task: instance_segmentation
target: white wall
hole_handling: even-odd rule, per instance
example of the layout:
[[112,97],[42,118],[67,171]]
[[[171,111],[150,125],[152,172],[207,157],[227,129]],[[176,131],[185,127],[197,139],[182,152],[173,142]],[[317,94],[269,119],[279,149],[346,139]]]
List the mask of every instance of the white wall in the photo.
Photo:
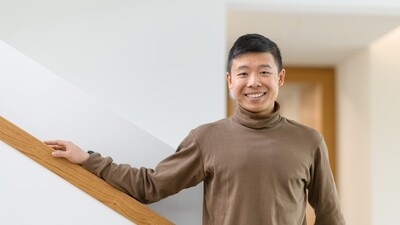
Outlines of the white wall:
[[383,224],[400,224],[399,209],[398,204],[400,201],[400,175],[399,177],[400,166],[399,162],[400,156],[399,145],[400,109],[400,104],[398,98],[400,95],[400,69],[399,65],[400,51],[400,27],[373,43],[370,48],[371,60],[371,93],[371,129],[372,167],[372,213],[372,220],[374,225]]
[[[59,1],[41,0],[35,1],[18,0],[14,1],[2,1],[0,9],[0,39],[55,73],[45,79],[41,79],[25,70],[25,77],[6,77],[7,73],[0,73],[1,84],[8,85],[3,80],[12,79],[16,88],[0,89],[3,100],[8,102],[2,105],[0,113],[41,139],[63,138],[73,140],[86,149],[90,148],[112,156],[119,162],[125,162],[138,166],[154,167],[156,163],[169,154],[190,130],[200,124],[225,117],[225,84],[224,80],[225,50],[224,6],[223,1],[123,1],[101,1],[85,0]],[[201,224],[202,206],[202,185],[190,190],[185,190],[173,197],[150,206],[177,224]],[[33,106],[27,96],[35,98],[38,90],[41,94],[40,102]],[[79,102],[80,97],[90,99],[85,93],[93,97],[90,104]],[[136,136],[134,131],[145,134],[150,134],[146,141]],[[57,86],[47,89],[50,84],[48,79],[56,79]],[[109,110],[106,114],[95,111],[102,107]],[[26,88],[23,93],[18,91],[20,82]],[[64,97],[64,91],[75,97],[73,98]],[[70,90],[65,90],[57,85],[67,85]],[[152,136],[158,137],[162,141],[153,141]],[[149,145],[142,148],[139,143]],[[31,105],[36,113],[31,111]],[[75,87],[66,83],[71,82]]]
[[35,1],[17,0],[4,2],[0,8],[0,39],[17,49],[102,102],[120,115],[174,147],[177,146],[190,129],[200,124],[218,119],[225,116],[225,95],[224,71],[225,49],[224,5],[222,1],[183,1],[179,0],[167,1],[129,1],[125,0],[109,1],[79,0],[61,1],[41,0]]
[[346,0],[322,0],[318,1],[312,0],[226,0],[230,3],[230,7],[244,8],[248,8],[258,10],[262,7],[264,9],[276,11],[308,12],[323,12],[327,13],[332,12],[338,12],[354,14],[355,13],[382,14],[380,13],[396,15],[400,12],[400,3],[396,0],[366,0],[354,0],[350,1]]
[[[115,158],[122,162],[142,164],[146,166],[152,166],[169,152],[174,152],[169,146],[120,117],[116,115],[106,107],[81,91],[4,43],[0,41],[0,115],[9,120],[41,140],[53,139],[59,137],[64,137],[75,142],[85,149],[92,149],[109,156],[118,151]],[[1,183],[0,224],[52,224],[62,218],[61,224],[87,224],[87,222],[99,224],[109,224],[113,221],[118,224],[128,224],[127,220],[115,212],[25,156],[0,141],[0,177]],[[150,149],[146,154],[136,154],[133,158],[131,154]],[[135,148],[130,147],[134,144]]]
[[55,174],[51,172],[11,147],[0,141],[0,168],[2,172],[0,176],[2,181],[0,195],[0,223],[5,225],[56,224],[62,225],[81,224],[92,224],[107,225],[111,224],[126,225],[132,224],[132,222],[85,193]]
[[400,179],[398,175],[400,168],[398,161],[400,154],[398,150],[398,128],[400,124],[400,120],[396,119],[400,113],[400,105],[396,99],[400,92],[398,86],[400,80],[398,62],[400,55],[400,28],[373,43],[368,47],[342,62],[337,68],[338,74],[338,108],[339,128],[338,132],[340,180],[340,193],[346,218],[348,224],[361,225],[399,224],[398,209]]
[[371,95],[370,84],[370,59],[368,49],[360,51],[337,66],[336,70],[337,94],[337,144],[337,160],[339,172],[338,187],[343,211],[347,224],[358,225],[371,225],[371,145],[370,141],[371,137],[370,132],[371,128],[370,115],[370,101],[369,96]]

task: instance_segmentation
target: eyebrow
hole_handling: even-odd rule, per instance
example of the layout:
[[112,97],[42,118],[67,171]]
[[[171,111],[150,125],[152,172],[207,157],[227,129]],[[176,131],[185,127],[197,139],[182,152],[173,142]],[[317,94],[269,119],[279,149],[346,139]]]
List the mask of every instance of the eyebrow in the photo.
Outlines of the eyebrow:
[[267,68],[273,69],[271,65],[267,64],[262,64],[264,65],[261,65],[257,68],[262,68],[266,67]]
[[[271,65],[267,64],[261,64],[263,65],[259,65],[258,68],[268,68],[273,69]],[[242,65],[237,68],[238,69],[246,69],[250,67],[246,65]]]

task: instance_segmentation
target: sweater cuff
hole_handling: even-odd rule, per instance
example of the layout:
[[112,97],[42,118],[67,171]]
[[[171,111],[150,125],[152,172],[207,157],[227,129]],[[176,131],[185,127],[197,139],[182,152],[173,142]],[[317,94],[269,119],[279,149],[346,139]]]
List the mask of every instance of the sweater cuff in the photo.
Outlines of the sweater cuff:
[[97,171],[99,167],[102,163],[101,163],[104,159],[101,155],[100,153],[96,153],[96,152],[92,154],[91,153],[88,159],[84,162],[83,161],[82,167],[87,170],[97,175],[98,171]]

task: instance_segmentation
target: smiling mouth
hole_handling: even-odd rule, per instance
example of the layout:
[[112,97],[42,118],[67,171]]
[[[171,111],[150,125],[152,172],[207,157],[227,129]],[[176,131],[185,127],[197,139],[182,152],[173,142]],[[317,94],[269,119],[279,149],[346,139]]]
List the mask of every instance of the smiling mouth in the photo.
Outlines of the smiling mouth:
[[254,93],[246,94],[244,95],[250,98],[258,98],[263,96],[267,93],[265,92],[262,92],[258,93]]

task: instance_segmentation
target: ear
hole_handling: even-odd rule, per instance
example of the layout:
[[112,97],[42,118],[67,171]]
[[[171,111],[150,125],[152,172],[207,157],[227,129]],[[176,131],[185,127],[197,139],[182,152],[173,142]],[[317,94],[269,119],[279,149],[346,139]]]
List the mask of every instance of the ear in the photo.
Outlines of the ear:
[[286,72],[285,69],[283,69],[279,72],[278,77],[279,80],[278,81],[279,86],[282,86],[284,83],[285,76]]
[[228,72],[226,72],[226,77],[227,83],[229,88],[231,89],[232,83],[232,78],[230,73]]

